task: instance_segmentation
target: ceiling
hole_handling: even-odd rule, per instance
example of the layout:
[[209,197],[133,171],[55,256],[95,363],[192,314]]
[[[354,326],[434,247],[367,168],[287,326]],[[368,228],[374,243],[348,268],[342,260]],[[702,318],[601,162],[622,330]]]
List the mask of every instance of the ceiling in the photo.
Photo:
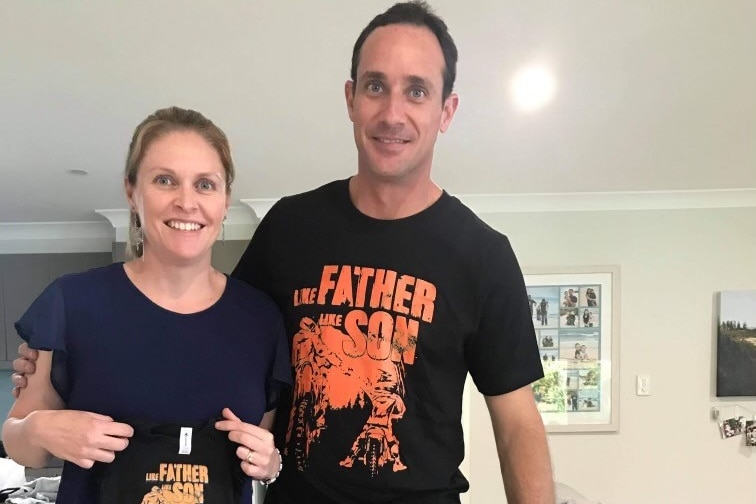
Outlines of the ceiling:
[[[133,127],[154,110],[173,104],[200,110],[222,127],[230,137],[239,174],[232,194],[238,199],[275,198],[353,174],[357,158],[343,98],[353,43],[365,23],[393,2],[342,0],[173,1],[133,0],[128,2],[3,0],[0,9],[0,223],[18,225],[33,223],[107,221],[94,210],[125,208],[121,171]],[[583,193],[625,191],[700,191],[756,188],[756,67],[754,63],[756,4],[753,0],[697,0],[571,1],[436,0],[432,3],[447,22],[460,50],[456,89],[462,102],[450,130],[438,139],[433,179],[453,194]],[[554,71],[558,89],[552,103],[537,112],[523,113],[512,104],[508,82],[522,66],[540,64]],[[88,171],[86,176],[69,174],[71,169]]]

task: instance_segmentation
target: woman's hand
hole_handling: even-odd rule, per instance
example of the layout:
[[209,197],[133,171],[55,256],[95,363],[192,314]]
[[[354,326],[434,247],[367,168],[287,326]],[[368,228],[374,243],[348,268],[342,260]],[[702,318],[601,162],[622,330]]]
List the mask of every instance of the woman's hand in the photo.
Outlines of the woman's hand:
[[252,478],[266,482],[270,482],[278,477],[282,463],[280,454],[274,445],[274,439],[272,433],[265,429],[242,421],[228,408],[224,408],[222,414],[224,419],[216,422],[215,427],[219,430],[228,432],[228,438],[239,445],[236,450],[236,454],[241,461],[241,467],[244,473]]
[[129,445],[129,439],[134,433],[133,428],[127,424],[116,422],[110,417],[90,412],[71,410],[39,410],[29,414],[33,436],[39,445],[58,458],[69,461],[84,468],[91,468],[95,462],[111,463],[114,459],[116,452],[124,450]]

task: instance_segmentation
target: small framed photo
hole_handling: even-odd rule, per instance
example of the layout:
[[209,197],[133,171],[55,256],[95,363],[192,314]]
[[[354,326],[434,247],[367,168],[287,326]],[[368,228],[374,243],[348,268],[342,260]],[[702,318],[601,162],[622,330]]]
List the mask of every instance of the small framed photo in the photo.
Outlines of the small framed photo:
[[614,266],[547,269],[523,268],[530,309],[544,369],[544,378],[532,384],[538,408],[548,432],[617,431],[619,414],[619,267]]
[[756,447],[756,421],[750,420],[745,422],[745,430],[746,446]]
[[725,439],[739,435],[743,434],[744,428],[746,426],[746,422],[742,416],[737,418],[730,418],[723,420],[720,424],[720,431],[723,439]]

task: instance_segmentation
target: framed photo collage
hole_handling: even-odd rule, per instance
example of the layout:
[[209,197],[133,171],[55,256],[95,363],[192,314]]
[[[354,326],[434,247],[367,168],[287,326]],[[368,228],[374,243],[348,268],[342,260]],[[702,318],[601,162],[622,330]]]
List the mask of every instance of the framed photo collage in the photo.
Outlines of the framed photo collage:
[[545,376],[533,385],[537,405],[548,431],[553,432],[598,431],[618,430],[618,359],[617,346],[619,272],[617,267],[586,267],[567,272],[532,272],[525,269],[525,279],[532,317]]

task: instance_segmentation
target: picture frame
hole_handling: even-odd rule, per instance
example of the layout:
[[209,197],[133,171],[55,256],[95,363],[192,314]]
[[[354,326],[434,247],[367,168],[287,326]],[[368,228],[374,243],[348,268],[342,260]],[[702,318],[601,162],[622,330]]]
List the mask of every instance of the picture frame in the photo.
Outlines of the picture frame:
[[536,403],[547,431],[551,433],[570,432],[610,432],[619,430],[619,362],[620,270],[618,266],[576,266],[555,268],[522,268],[539,350],[544,368],[544,378],[533,384]]

